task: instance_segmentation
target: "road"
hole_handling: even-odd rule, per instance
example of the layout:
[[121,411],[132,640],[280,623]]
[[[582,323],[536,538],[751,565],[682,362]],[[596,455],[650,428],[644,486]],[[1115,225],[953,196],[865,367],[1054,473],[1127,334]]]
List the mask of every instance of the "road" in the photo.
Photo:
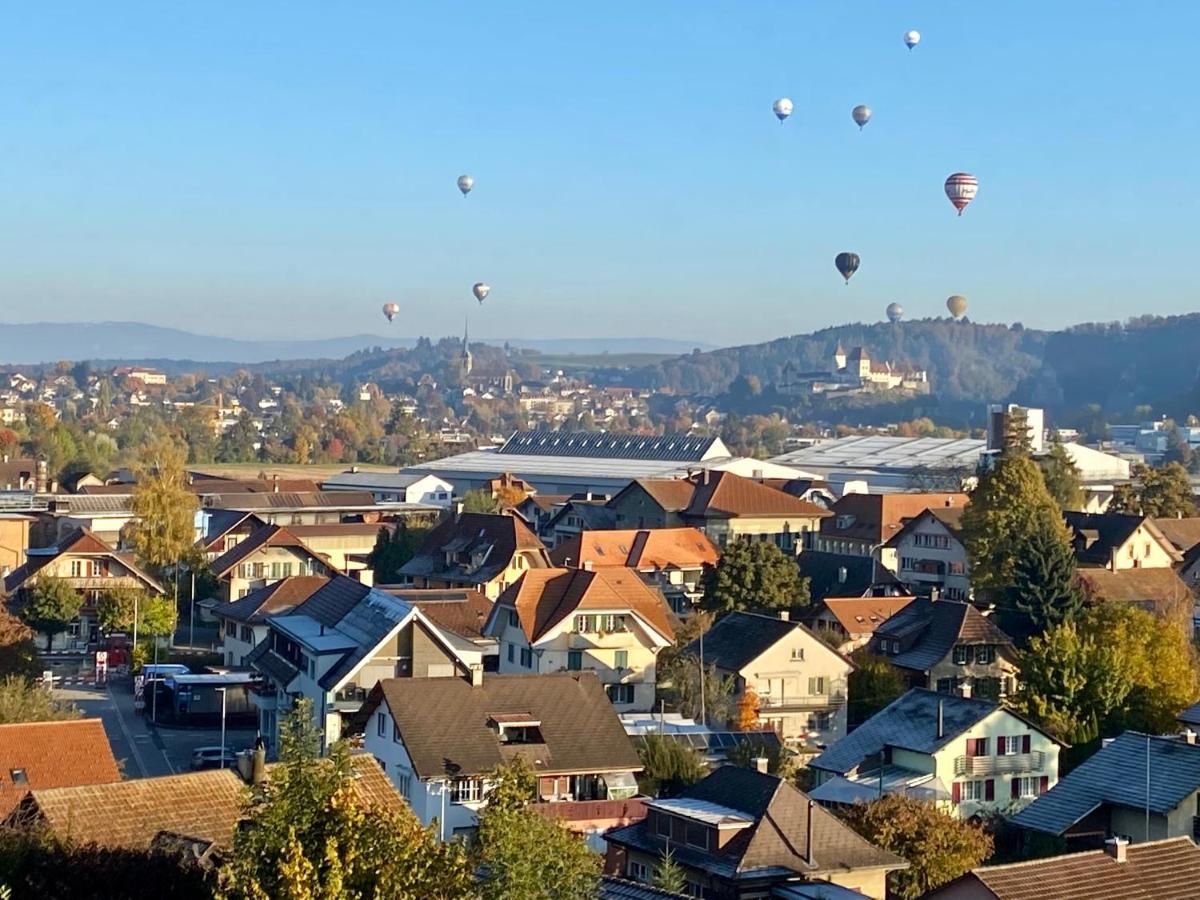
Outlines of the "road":
[[[192,749],[202,746],[216,746],[220,744],[220,728],[175,728],[155,727],[149,723],[149,714],[143,716],[135,711],[131,683],[127,680],[112,680],[108,685],[83,684],[67,684],[55,689],[55,696],[75,703],[87,717],[101,719],[116,758],[121,765],[126,779],[168,775],[189,770]],[[254,729],[231,728],[226,731],[226,746],[238,751],[253,745],[255,734]]]

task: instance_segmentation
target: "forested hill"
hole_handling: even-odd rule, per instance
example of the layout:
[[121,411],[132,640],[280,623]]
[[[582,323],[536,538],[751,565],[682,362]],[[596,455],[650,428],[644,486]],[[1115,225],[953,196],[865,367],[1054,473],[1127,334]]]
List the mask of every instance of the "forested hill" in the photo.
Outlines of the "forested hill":
[[1053,332],[1025,328],[1020,325],[984,324],[940,318],[889,323],[851,324],[758,344],[697,353],[663,362],[639,371],[648,386],[670,388],[683,393],[720,394],[739,376],[754,376],[765,386],[777,384],[788,361],[801,370],[828,370],[836,345],[865,347],[876,362],[890,361],[928,370],[934,396],[953,402],[1018,402],[1039,405],[1055,411],[1078,410],[1095,403],[1108,412],[1122,412],[1144,403],[1166,415],[1200,411],[1197,374],[1200,363],[1200,313],[1171,317],[1143,317],[1123,323],[1087,324]]

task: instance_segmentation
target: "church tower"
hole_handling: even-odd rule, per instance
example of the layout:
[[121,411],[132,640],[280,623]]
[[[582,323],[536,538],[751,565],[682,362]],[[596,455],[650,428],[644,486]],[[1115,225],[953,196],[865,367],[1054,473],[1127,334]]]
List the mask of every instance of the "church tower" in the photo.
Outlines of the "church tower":
[[473,370],[473,358],[469,349],[469,340],[467,323],[464,324],[464,335],[461,353],[459,359],[459,375],[464,382]]
[[846,351],[839,341],[834,354],[834,371],[835,373],[845,368],[847,361]]

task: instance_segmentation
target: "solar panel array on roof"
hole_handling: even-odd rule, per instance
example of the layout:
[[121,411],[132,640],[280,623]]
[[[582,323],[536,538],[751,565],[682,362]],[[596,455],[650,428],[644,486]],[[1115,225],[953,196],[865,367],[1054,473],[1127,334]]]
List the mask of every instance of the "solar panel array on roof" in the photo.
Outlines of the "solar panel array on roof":
[[630,434],[534,431],[518,431],[496,452],[507,455],[554,456],[694,462],[702,461],[718,439],[685,435],[647,436]]
[[[724,756],[742,743],[749,742],[771,749],[780,746],[778,734],[772,731],[751,731],[749,732],[663,732],[662,736],[706,755]],[[636,741],[644,745],[647,735],[639,735]]]
[[912,438],[888,436],[851,436],[824,442],[772,458],[772,462],[804,468],[902,469],[920,466],[975,466],[980,455],[986,448],[986,441],[977,439]]

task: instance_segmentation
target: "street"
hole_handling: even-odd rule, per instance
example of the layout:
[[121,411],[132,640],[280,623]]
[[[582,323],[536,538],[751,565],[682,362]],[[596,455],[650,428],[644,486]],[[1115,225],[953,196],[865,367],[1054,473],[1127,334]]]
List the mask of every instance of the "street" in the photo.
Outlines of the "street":
[[[220,727],[190,728],[153,727],[149,723],[149,709],[145,717],[135,712],[130,679],[111,679],[107,685],[92,685],[90,677],[66,675],[61,686],[54,689],[55,696],[72,702],[81,709],[86,717],[101,719],[115,756],[128,779],[166,775],[189,771],[192,749],[202,746],[220,746]],[[226,746],[236,751],[252,746],[256,734],[254,729],[230,728],[226,731]],[[67,667],[55,667],[56,675],[62,676]]]

